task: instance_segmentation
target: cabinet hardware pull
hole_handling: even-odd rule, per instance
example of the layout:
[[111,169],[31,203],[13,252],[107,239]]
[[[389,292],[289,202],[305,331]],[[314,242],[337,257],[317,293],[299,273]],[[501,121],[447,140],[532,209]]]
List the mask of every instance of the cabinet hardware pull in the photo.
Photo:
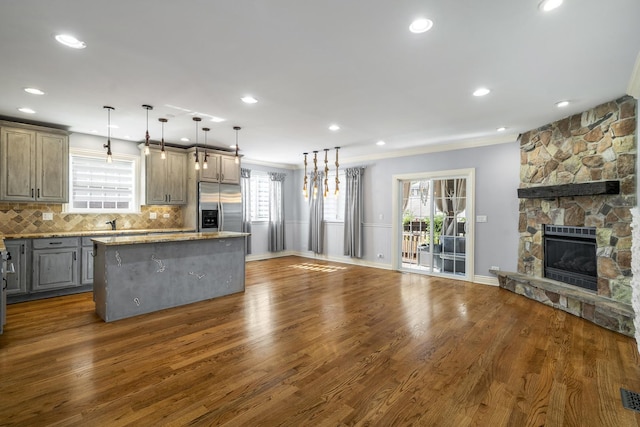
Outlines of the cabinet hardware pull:
[[76,261],[76,253],[74,250],[73,255],[73,260]]
[[40,198],[40,190],[38,187],[37,192],[37,198]]
[[49,242],[50,245],[59,245],[63,243],[64,242]]
[[20,245],[21,249],[21,254],[25,254],[25,245],[23,244]]
[[31,196],[33,199],[34,195],[34,190],[32,187],[31,192]]

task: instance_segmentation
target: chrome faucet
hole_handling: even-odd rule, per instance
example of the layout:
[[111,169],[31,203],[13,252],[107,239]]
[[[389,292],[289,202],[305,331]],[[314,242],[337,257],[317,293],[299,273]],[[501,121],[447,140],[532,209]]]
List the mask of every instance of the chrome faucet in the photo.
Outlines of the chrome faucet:
[[113,221],[107,221],[106,224],[110,224],[112,230],[116,230],[116,219],[111,220]]

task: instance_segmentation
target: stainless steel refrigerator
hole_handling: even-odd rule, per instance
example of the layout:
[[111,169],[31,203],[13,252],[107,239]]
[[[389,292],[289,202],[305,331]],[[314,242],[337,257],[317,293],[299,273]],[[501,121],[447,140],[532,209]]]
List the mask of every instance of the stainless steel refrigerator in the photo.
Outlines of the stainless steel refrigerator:
[[198,231],[204,232],[209,231],[229,231],[242,232],[242,202],[240,185],[234,184],[224,184],[204,182],[198,183]]

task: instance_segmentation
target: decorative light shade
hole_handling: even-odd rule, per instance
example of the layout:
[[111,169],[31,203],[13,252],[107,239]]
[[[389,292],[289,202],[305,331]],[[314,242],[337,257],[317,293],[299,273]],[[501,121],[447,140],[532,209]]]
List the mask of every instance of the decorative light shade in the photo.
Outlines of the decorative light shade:
[[304,154],[303,152],[304,158],[304,170],[303,191],[303,195],[306,201],[308,198],[308,191],[307,187],[308,183],[307,168],[307,158],[308,154],[306,151]]
[[324,172],[325,175],[324,180],[324,190],[323,197],[325,198],[327,197],[329,192],[328,187],[328,176],[329,172],[328,161],[328,153],[329,149],[324,149],[325,153],[325,157],[324,161],[325,165]]
[[239,158],[238,151],[239,153],[238,136],[238,131],[242,128],[238,126],[234,126],[233,128],[236,132],[236,136],[235,153],[235,164],[239,164]]
[[103,106],[104,109],[107,109],[108,113],[108,123],[107,127],[108,131],[107,130],[108,136],[107,143],[102,146],[107,149],[107,163],[111,163],[112,161],[112,153],[111,148],[110,133],[111,129],[110,118],[110,112],[116,108],[109,106]]
[[145,139],[144,154],[149,156],[150,152],[150,145],[149,143],[150,137],[148,129],[148,124],[149,110],[153,110],[153,107],[145,104],[141,106],[145,109],[146,109],[146,128]]
[[165,118],[160,118],[158,119],[162,124],[162,131],[161,146],[161,150],[160,155],[162,160],[166,160],[166,155],[164,139],[164,124],[169,120]]
[[336,155],[335,164],[336,168],[335,185],[335,191],[334,193],[337,198],[339,194],[339,186],[340,182],[339,180],[338,173],[339,163],[338,154],[340,147],[335,147]]
[[208,169],[208,154],[206,149],[207,145],[207,134],[210,129],[211,128],[205,127],[201,128],[204,132],[204,152],[203,169]]
[[195,170],[200,170],[199,158],[198,145],[198,124],[201,120],[201,118],[197,117],[193,117],[193,121],[194,121],[196,125],[195,128],[196,133],[195,136],[195,152],[194,156],[195,160],[194,167],[195,165]]
[[313,198],[316,199],[317,197],[318,188],[317,184],[318,178],[317,157],[317,155],[318,151],[313,151],[314,155],[314,166],[313,187]]

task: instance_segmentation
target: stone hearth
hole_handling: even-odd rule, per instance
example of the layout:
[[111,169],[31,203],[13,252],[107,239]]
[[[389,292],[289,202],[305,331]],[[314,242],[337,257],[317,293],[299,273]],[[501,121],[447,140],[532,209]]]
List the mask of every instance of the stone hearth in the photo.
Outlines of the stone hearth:
[[[501,276],[501,285],[505,288],[574,314],[614,330],[627,334],[632,325],[625,316],[630,311],[631,293],[631,208],[636,206],[636,100],[630,97],[623,97],[531,131],[521,134],[520,189],[588,183],[619,181],[619,194],[600,194],[573,196],[520,198],[518,272]],[[543,278],[544,255],[542,229],[544,224],[596,228],[597,292],[592,292]],[[594,320],[599,319],[609,319],[601,322]]]

